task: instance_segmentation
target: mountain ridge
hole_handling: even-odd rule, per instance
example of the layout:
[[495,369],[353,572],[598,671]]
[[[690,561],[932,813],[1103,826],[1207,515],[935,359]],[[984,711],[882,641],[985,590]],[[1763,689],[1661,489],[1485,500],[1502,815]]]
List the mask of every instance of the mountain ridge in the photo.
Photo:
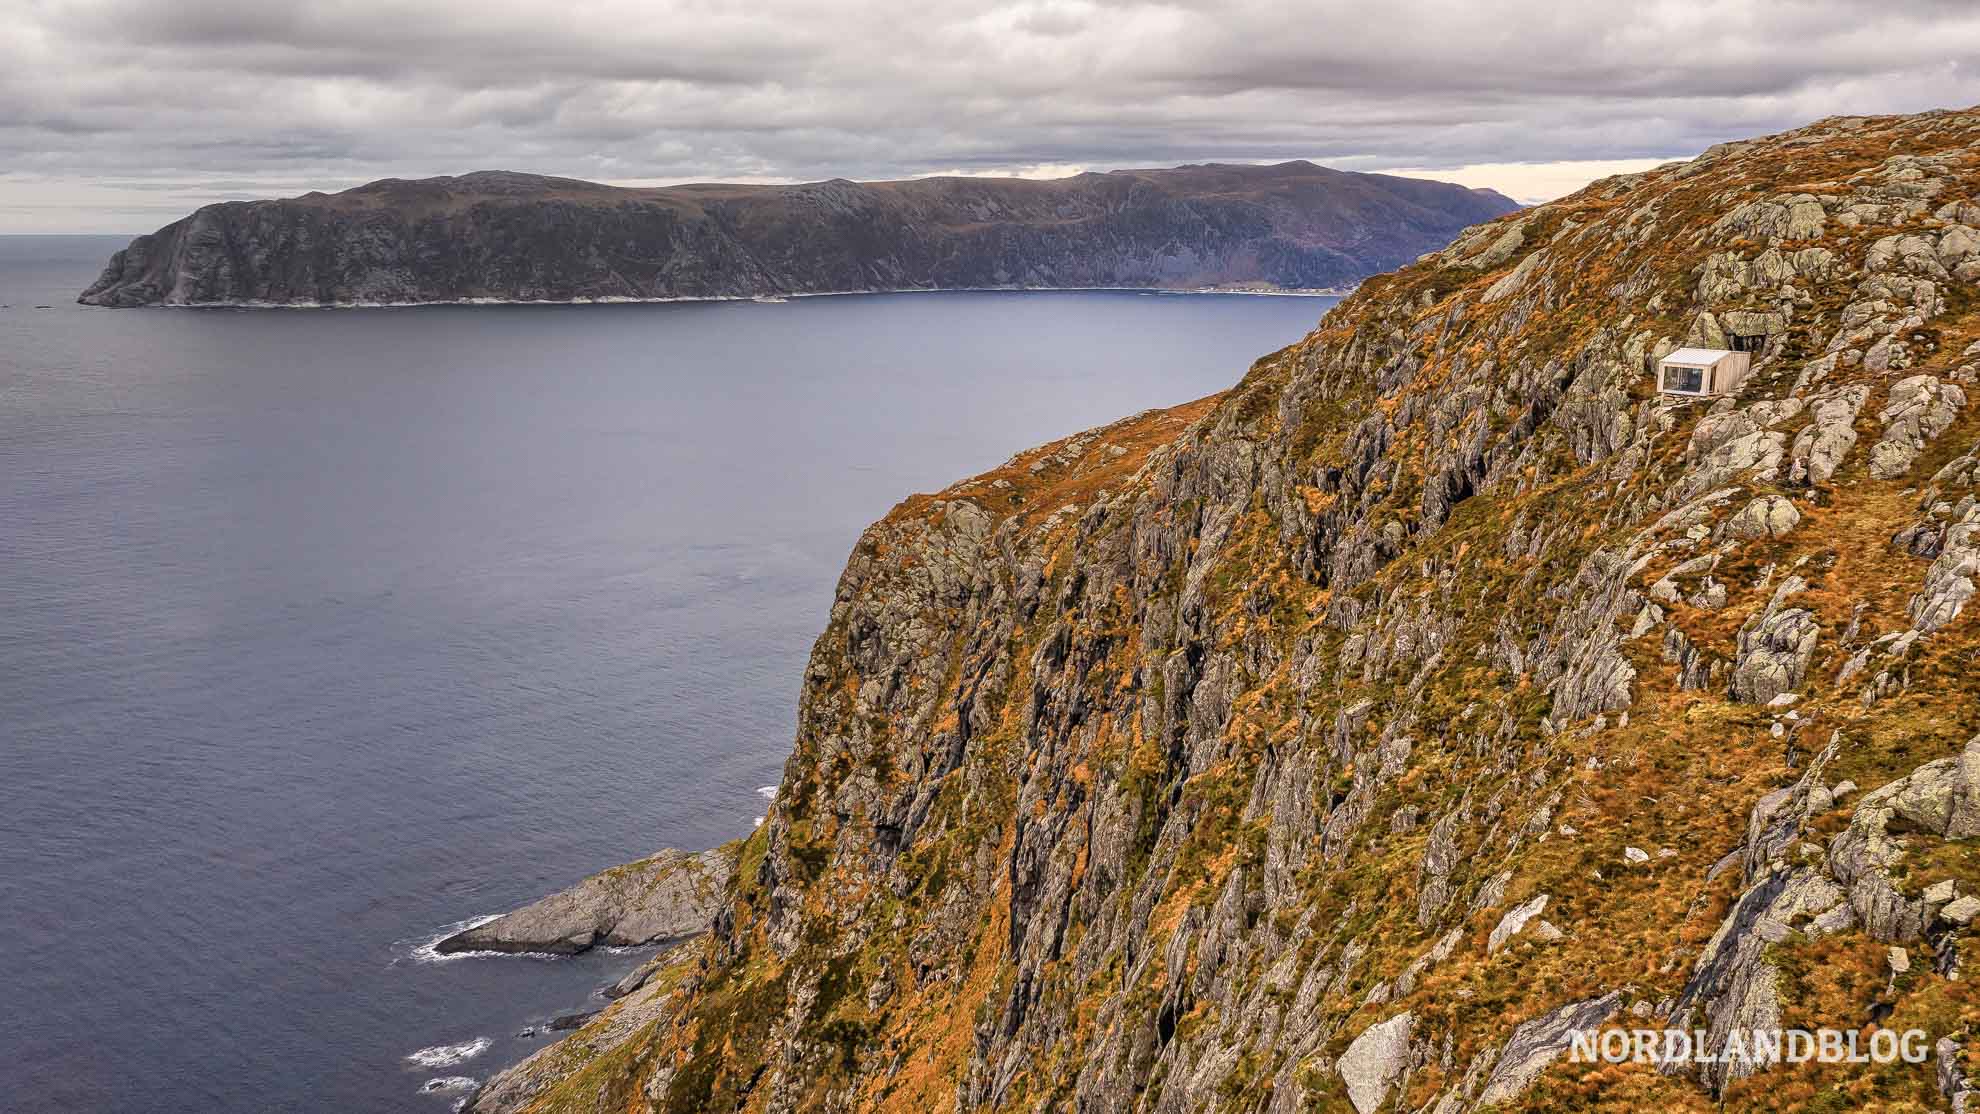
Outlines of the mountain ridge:
[[79,301],[94,305],[337,305],[488,301],[672,300],[917,289],[1241,287],[1307,289],[1342,287],[1442,246],[1463,227],[1519,206],[1502,196],[1445,183],[1342,171],[1294,161],[1270,166],[1219,164],[1085,174],[1059,179],[941,177],[862,183],[838,179],[787,186],[710,183],[631,188],[502,170],[420,179],[381,179],[337,193],[315,191],[284,200],[216,202],[118,251]]

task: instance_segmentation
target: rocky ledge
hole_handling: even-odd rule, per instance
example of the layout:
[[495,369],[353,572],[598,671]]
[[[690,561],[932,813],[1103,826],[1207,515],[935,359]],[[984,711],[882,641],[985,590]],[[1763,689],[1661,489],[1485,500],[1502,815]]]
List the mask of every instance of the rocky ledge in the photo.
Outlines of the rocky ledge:
[[833,292],[996,288],[1311,289],[1343,287],[1442,247],[1463,227],[1519,208],[1503,195],[1438,182],[1347,172],[1296,161],[1275,166],[1203,165],[1082,175],[1056,180],[940,178],[864,183],[838,180],[790,186],[696,185],[638,189],[499,171],[411,181],[388,179],[334,194],[214,204],[131,242],[78,299],[91,305],[340,305],[494,301],[589,301],[702,299]]
[[682,940],[707,931],[734,868],[736,843],[697,853],[669,850],[587,877],[574,886],[437,942],[435,950],[443,954],[477,951],[520,953],[577,954],[597,945],[634,946]]

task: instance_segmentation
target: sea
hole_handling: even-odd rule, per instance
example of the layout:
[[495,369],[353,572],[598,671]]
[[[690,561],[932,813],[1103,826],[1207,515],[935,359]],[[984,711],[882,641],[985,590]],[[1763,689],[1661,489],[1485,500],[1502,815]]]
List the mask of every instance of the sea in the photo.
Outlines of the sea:
[[908,493],[937,490],[1039,442],[1230,387],[1254,358],[1303,336],[1335,299],[1086,292],[854,295],[757,302],[292,310],[106,310],[74,304],[122,237],[0,236],[0,987],[0,1111],[446,1111],[486,1077],[542,1046],[545,1020],[602,1005],[594,993],[642,960],[637,950],[574,957],[435,957],[429,946],[449,930],[663,847],[704,848],[748,833],[791,749],[800,672],[858,532]]

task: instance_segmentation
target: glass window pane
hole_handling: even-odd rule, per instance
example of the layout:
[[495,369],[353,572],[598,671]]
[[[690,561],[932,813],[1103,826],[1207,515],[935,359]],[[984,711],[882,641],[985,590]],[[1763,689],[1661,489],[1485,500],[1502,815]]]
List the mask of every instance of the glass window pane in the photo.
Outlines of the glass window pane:
[[1664,377],[1664,390],[1671,391],[1698,393],[1703,390],[1703,368],[1675,366],[1666,367]]

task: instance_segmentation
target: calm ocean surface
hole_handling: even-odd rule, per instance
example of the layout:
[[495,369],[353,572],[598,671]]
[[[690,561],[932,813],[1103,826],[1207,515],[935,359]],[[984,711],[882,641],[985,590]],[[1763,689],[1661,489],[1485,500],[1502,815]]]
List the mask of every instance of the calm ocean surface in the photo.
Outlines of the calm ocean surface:
[[[801,664],[825,619],[835,578],[860,529],[909,492],[935,490],[1038,442],[1232,385],[1252,358],[1301,336],[1333,300],[1112,294],[900,294],[739,304],[324,311],[113,311],[72,304],[121,239],[0,236],[0,502],[0,1110],[445,1111],[461,1094],[420,1094],[432,1077],[484,1077],[541,1045],[518,1030],[577,1008],[640,957],[421,959],[415,952],[453,922],[510,907],[662,846],[699,849],[748,832],[788,752]],[[454,1066],[419,1067],[409,1053],[483,1038],[488,1050]]]

